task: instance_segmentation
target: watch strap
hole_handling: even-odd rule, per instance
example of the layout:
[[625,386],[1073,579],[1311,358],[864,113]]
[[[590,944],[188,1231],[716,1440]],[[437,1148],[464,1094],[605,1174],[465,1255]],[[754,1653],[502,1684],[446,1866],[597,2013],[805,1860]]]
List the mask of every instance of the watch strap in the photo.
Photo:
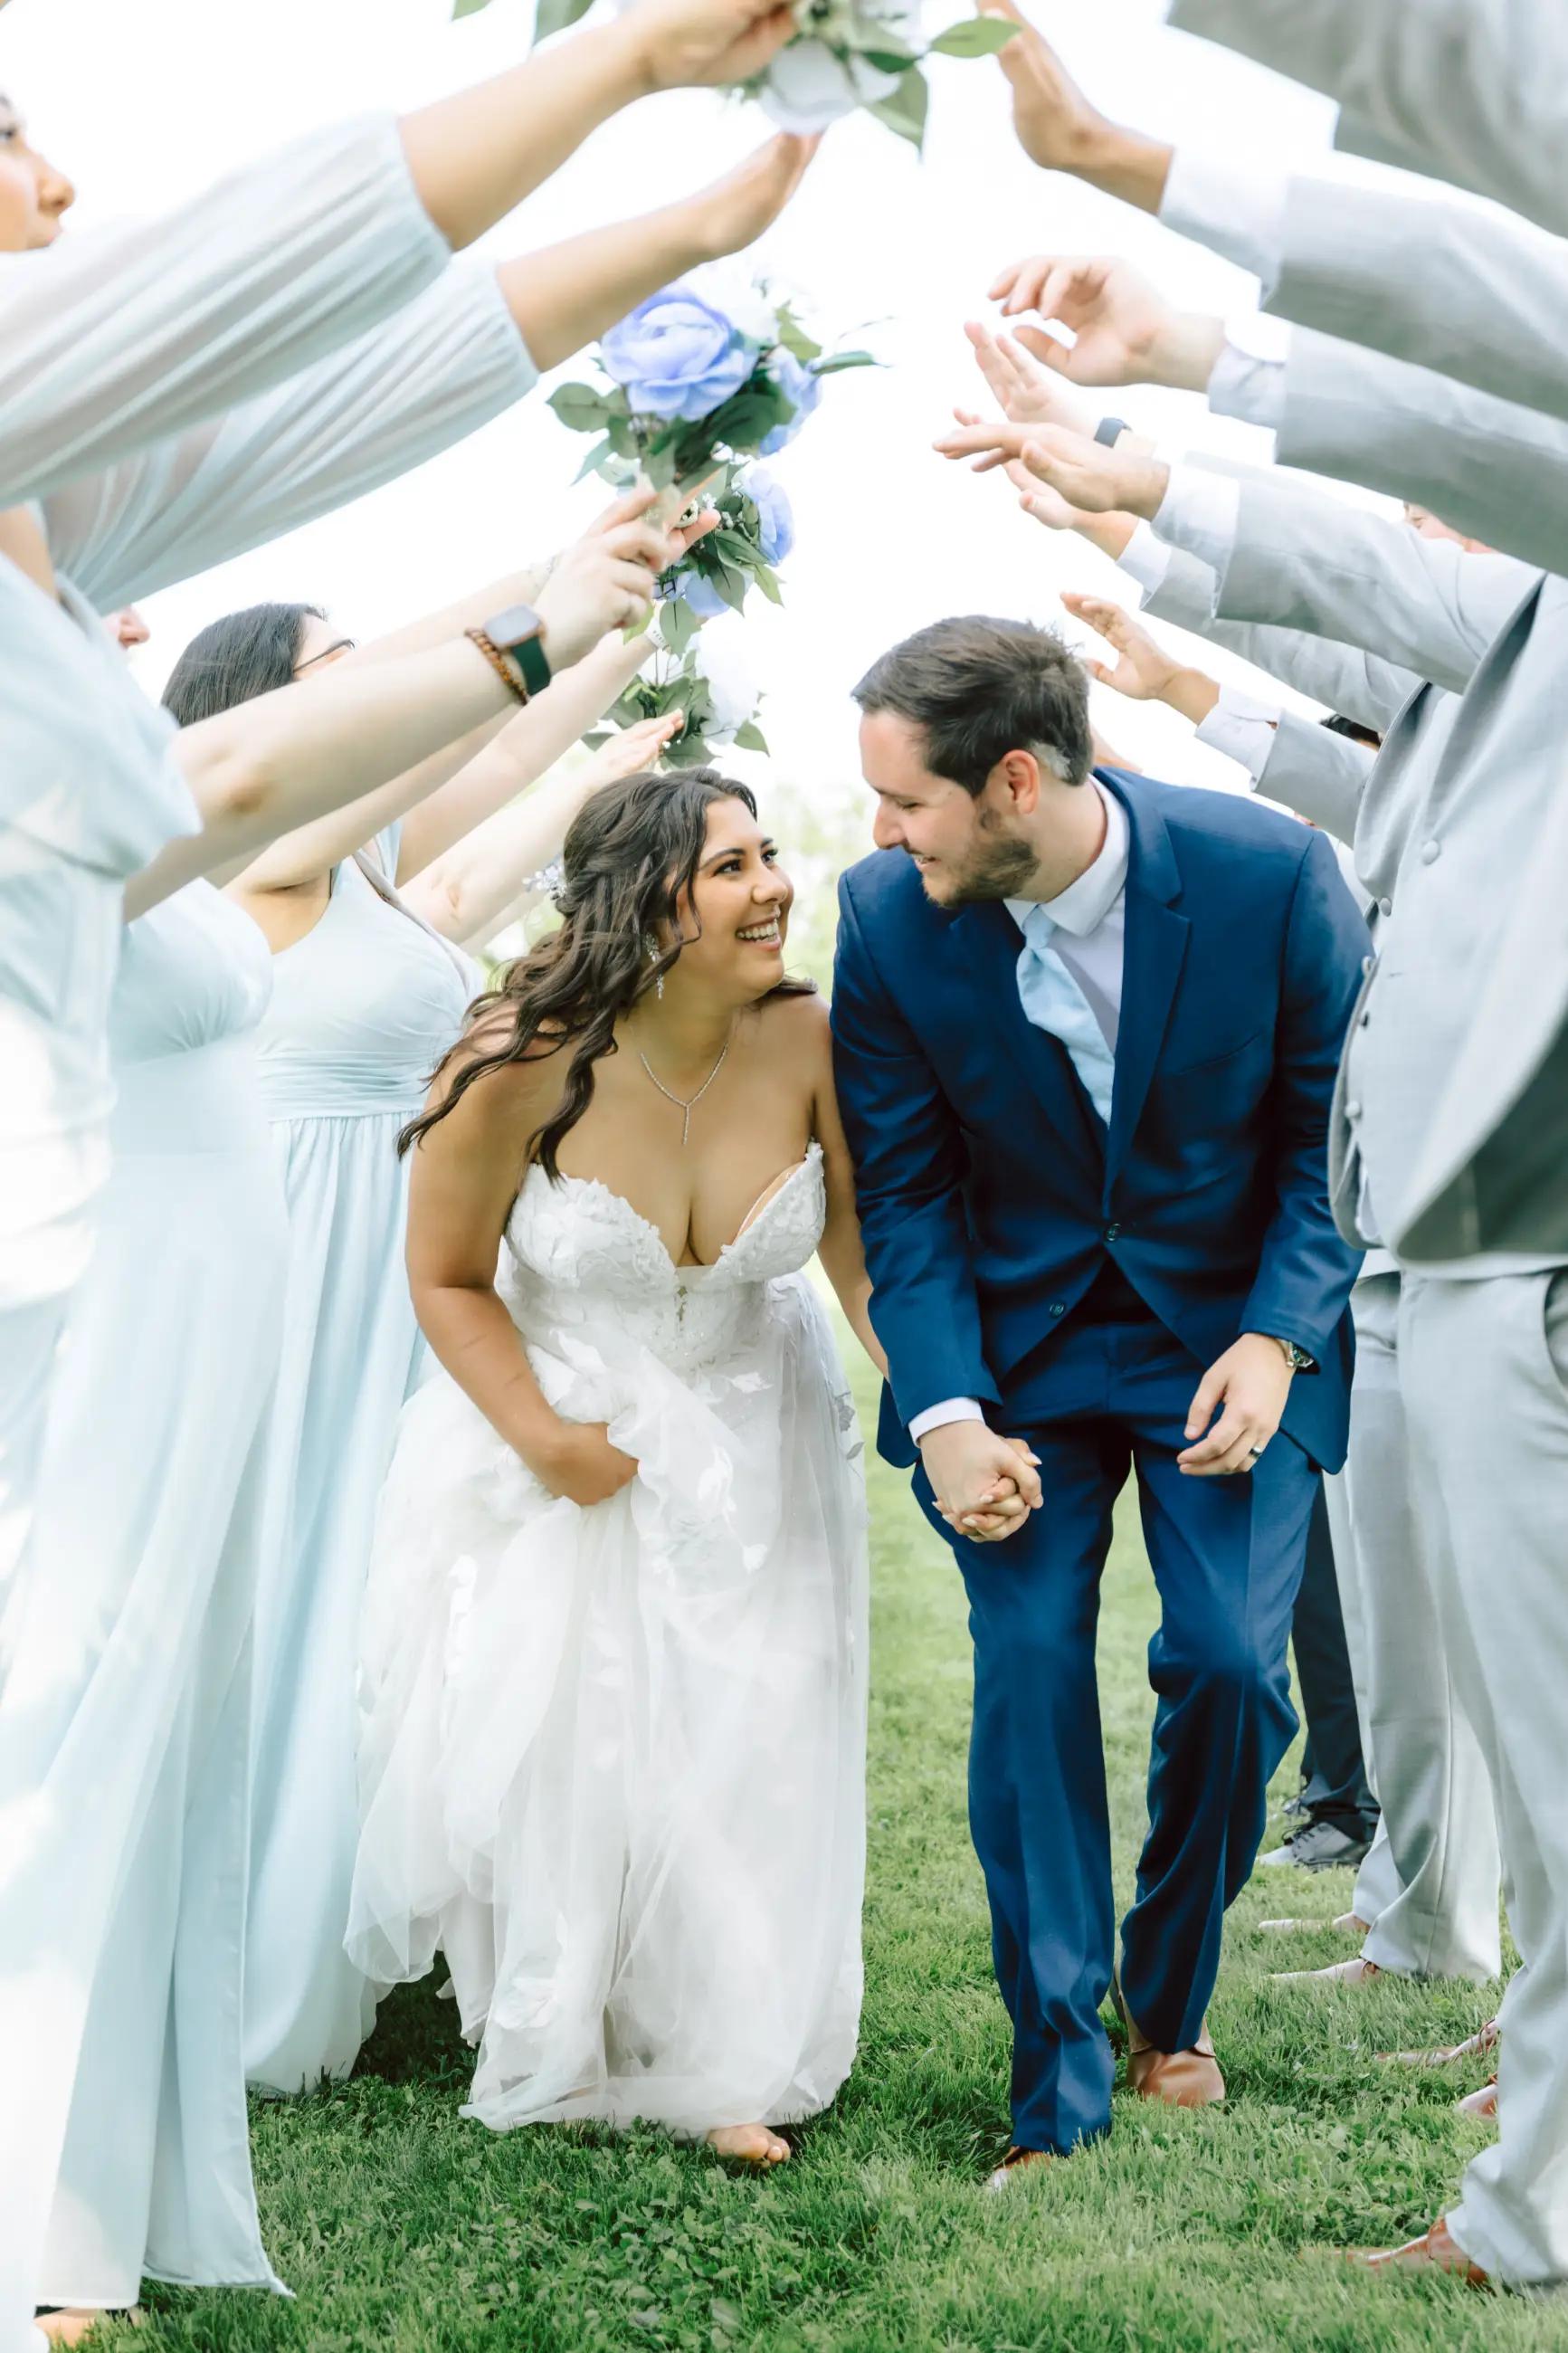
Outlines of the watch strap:
[[531,691],[520,669],[480,627],[471,626],[464,633],[484,656],[519,704],[526,705],[531,699]]
[[1126,420],[1113,416],[1107,416],[1100,420],[1094,432],[1093,438],[1096,442],[1113,448],[1122,435],[1130,429]]

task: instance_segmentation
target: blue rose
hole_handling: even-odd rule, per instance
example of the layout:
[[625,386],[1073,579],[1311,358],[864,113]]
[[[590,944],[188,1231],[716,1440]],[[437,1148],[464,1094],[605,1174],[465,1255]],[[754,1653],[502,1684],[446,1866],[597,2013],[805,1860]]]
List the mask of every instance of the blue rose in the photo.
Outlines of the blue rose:
[[675,582],[675,594],[699,619],[712,619],[730,609],[710,578],[699,572],[691,570],[678,573]]
[[774,455],[795,438],[807,417],[818,406],[822,396],[821,379],[786,350],[781,349],[771,357],[768,369],[795,410],[788,421],[773,428],[759,446],[763,456]]
[[699,421],[718,408],[744,385],[755,368],[756,348],[739,334],[730,319],[689,287],[679,283],[647,299],[605,335],[599,349],[608,374],[625,388],[634,413],[685,421]]
[[764,467],[752,467],[742,477],[740,488],[757,508],[761,551],[764,562],[772,566],[786,559],[795,543],[795,530],[792,505],[784,490]]

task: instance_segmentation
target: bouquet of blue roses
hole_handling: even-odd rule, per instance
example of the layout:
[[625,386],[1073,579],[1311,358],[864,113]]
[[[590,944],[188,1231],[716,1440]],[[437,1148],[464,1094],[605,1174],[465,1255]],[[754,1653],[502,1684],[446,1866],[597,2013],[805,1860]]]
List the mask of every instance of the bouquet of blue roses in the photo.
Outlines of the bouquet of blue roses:
[[640,474],[679,502],[700,488],[727,489],[733,461],[773,454],[790,443],[821,402],[823,379],[837,372],[877,364],[864,350],[829,353],[807,333],[789,304],[759,286],[714,269],[698,272],[648,298],[604,336],[596,356],[605,385],[563,385],[549,404],[569,429],[598,435],[578,474],[600,473],[619,485]]
[[775,566],[790,554],[795,537],[793,512],[786,493],[766,468],[754,464],[737,473],[712,501],[718,521],[661,579],[658,631],[661,641],[678,654],[683,652],[702,623],[742,609],[747,592],[753,585],[773,604],[784,601]]

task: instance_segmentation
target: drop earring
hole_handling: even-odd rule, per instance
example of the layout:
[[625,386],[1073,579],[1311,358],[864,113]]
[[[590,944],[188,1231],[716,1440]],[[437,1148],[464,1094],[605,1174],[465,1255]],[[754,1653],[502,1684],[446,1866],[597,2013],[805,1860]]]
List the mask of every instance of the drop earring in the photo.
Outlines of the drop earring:
[[[658,960],[658,948],[657,940],[651,934],[644,936],[648,961],[655,964]],[[656,978],[655,988],[656,997],[661,1001],[665,994],[664,976],[661,970]]]

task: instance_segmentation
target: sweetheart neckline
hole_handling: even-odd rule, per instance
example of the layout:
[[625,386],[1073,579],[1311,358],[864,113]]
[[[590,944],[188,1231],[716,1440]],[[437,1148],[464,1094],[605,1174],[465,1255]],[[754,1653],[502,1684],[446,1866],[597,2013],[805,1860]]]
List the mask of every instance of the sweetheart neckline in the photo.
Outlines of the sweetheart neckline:
[[[654,1240],[671,1272],[679,1279],[716,1271],[741,1243],[757,1231],[805,1171],[821,1166],[823,1155],[821,1144],[814,1138],[809,1144],[805,1155],[775,1182],[777,1189],[764,1198],[762,1206],[721,1248],[714,1261],[683,1263],[673,1259],[660,1229],[626,1198],[600,1179],[562,1171],[557,1182],[593,1192],[616,1204]],[[539,1166],[535,1162],[529,1171],[531,1177]]]

